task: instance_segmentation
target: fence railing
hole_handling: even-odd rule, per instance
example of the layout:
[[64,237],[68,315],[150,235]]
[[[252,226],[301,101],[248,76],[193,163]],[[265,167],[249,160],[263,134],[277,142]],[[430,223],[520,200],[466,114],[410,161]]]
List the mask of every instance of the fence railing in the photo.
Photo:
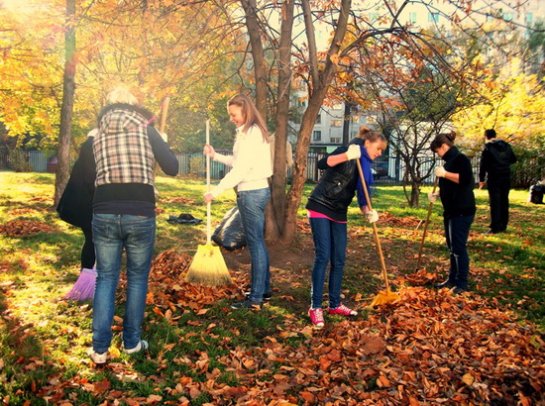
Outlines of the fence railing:
[[[56,168],[56,157],[48,158],[46,154],[40,151],[27,151],[0,147],[0,170],[8,170],[26,172],[54,172]],[[545,178],[545,157],[525,157],[513,166],[513,176],[512,183],[514,187],[526,188],[540,180]],[[386,161],[374,163],[375,173],[375,183],[380,184],[398,184],[403,183],[405,176],[405,165],[401,160],[391,157]],[[176,155],[179,163],[179,174],[200,177],[205,177],[205,157],[200,153],[181,153]],[[318,161],[324,157],[326,153],[309,152],[307,156],[306,179],[311,182],[318,182],[322,172],[317,168]],[[422,176],[430,172],[430,176],[423,181],[424,184],[432,184],[434,180],[433,168],[438,161],[428,156],[424,156],[419,159],[419,172]],[[211,179],[217,180],[223,178],[230,168],[221,163],[211,160]],[[478,182],[478,176],[480,156],[474,156],[471,161],[476,182]],[[291,175],[291,171],[288,171],[288,179]]]

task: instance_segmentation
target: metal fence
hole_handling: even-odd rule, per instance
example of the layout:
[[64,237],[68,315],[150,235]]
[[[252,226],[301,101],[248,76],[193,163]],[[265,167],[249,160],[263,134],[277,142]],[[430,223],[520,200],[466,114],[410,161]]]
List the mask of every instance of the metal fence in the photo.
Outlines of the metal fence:
[[48,159],[47,155],[40,151],[26,151],[18,149],[9,149],[4,147],[0,147],[0,170],[9,170],[21,172],[46,172],[48,169]]
[[[56,166],[56,157],[49,157],[42,151],[27,151],[0,147],[0,170],[6,170],[26,172],[55,172]],[[526,188],[540,180],[545,178],[545,157],[525,157],[513,166],[513,187]],[[400,159],[391,157],[379,162],[374,162],[375,176],[375,184],[402,184],[405,177],[405,165]],[[182,153],[176,155],[179,163],[179,174],[200,177],[205,177],[206,161],[202,153]],[[307,159],[306,176],[308,181],[317,183],[322,173],[318,168],[318,161],[327,154],[316,152],[308,152]],[[439,160],[427,155],[419,158],[419,175],[431,174],[422,183],[431,185],[435,179],[433,172],[433,168]],[[224,164],[211,160],[211,179],[217,180],[223,178],[230,170]],[[476,183],[478,180],[480,156],[474,156],[471,161]],[[228,155],[230,151],[217,151]],[[288,180],[292,172],[288,171]]]

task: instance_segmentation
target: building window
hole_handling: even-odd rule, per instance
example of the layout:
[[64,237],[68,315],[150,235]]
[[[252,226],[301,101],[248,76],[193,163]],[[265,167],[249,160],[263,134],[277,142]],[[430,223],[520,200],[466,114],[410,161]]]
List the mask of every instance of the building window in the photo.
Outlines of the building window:
[[313,141],[321,141],[321,131],[317,130],[313,131]]
[[415,12],[410,12],[409,15],[409,23],[414,24],[417,22],[417,13]]
[[341,138],[339,137],[331,137],[330,140],[331,143],[336,144],[340,144],[341,142]]
[[430,12],[428,16],[428,22],[435,23],[437,24],[439,21],[439,12]]
[[343,120],[341,119],[335,119],[331,121],[331,126],[334,127],[342,127],[343,125]]
[[321,124],[321,114],[318,114],[318,115],[315,122],[317,124]]

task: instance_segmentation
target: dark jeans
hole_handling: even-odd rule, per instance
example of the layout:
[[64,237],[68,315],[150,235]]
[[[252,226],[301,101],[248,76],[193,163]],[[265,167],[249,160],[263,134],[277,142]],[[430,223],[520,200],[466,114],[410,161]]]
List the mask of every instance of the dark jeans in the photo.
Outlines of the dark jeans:
[[475,216],[459,216],[451,218],[445,218],[444,223],[446,240],[450,253],[450,259],[449,280],[457,287],[464,289],[468,289],[469,262],[470,262],[467,250],[467,244],[470,228]]
[[94,267],[96,258],[95,253],[95,249],[92,238],[92,228],[85,228],[81,228],[85,238],[81,253],[81,268],[93,269]]
[[251,290],[249,298],[251,302],[262,302],[264,294],[270,292],[270,272],[269,257],[265,241],[264,229],[265,225],[265,208],[270,199],[271,195],[269,187],[255,190],[243,191],[237,193],[237,202],[251,259]]
[[338,223],[325,218],[310,218],[310,222],[315,248],[315,259],[312,271],[311,302],[311,308],[322,308],[324,282],[328,264],[330,264],[329,281],[329,304],[330,308],[337,308],[341,303],[340,295],[346,254],[347,236],[347,223]]
[[492,232],[500,232],[506,230],[509,218],[509,204],[510,178],[499,178],[497,179],[489,180],[487,183],[490,207],[490,220],[491,218],[490,228]]

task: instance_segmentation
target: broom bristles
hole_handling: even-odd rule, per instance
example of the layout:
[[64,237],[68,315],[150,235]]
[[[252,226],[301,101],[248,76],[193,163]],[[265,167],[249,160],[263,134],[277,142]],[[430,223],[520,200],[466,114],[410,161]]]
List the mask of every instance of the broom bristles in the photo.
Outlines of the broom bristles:
[[68,300],[83,301],[92,300],[94,296],[96,281],[96,271],[92,269],[83,268],[80,273],[80,274],[72,289],[63,297]]
[[371,303],[369,307],[373,307],[391,303],[398,301],[400,298],[398,294],[389,290],[383,290],[385,291],[380,291],[375,297]]
[[196,253],[193,259],[186,276],[186,280],[191,283],[212,286],[217,286],[231,284],[231,277],[224,259],[218,246],[215,246],[211,244],[206,244],[204,245],[199,245]]

